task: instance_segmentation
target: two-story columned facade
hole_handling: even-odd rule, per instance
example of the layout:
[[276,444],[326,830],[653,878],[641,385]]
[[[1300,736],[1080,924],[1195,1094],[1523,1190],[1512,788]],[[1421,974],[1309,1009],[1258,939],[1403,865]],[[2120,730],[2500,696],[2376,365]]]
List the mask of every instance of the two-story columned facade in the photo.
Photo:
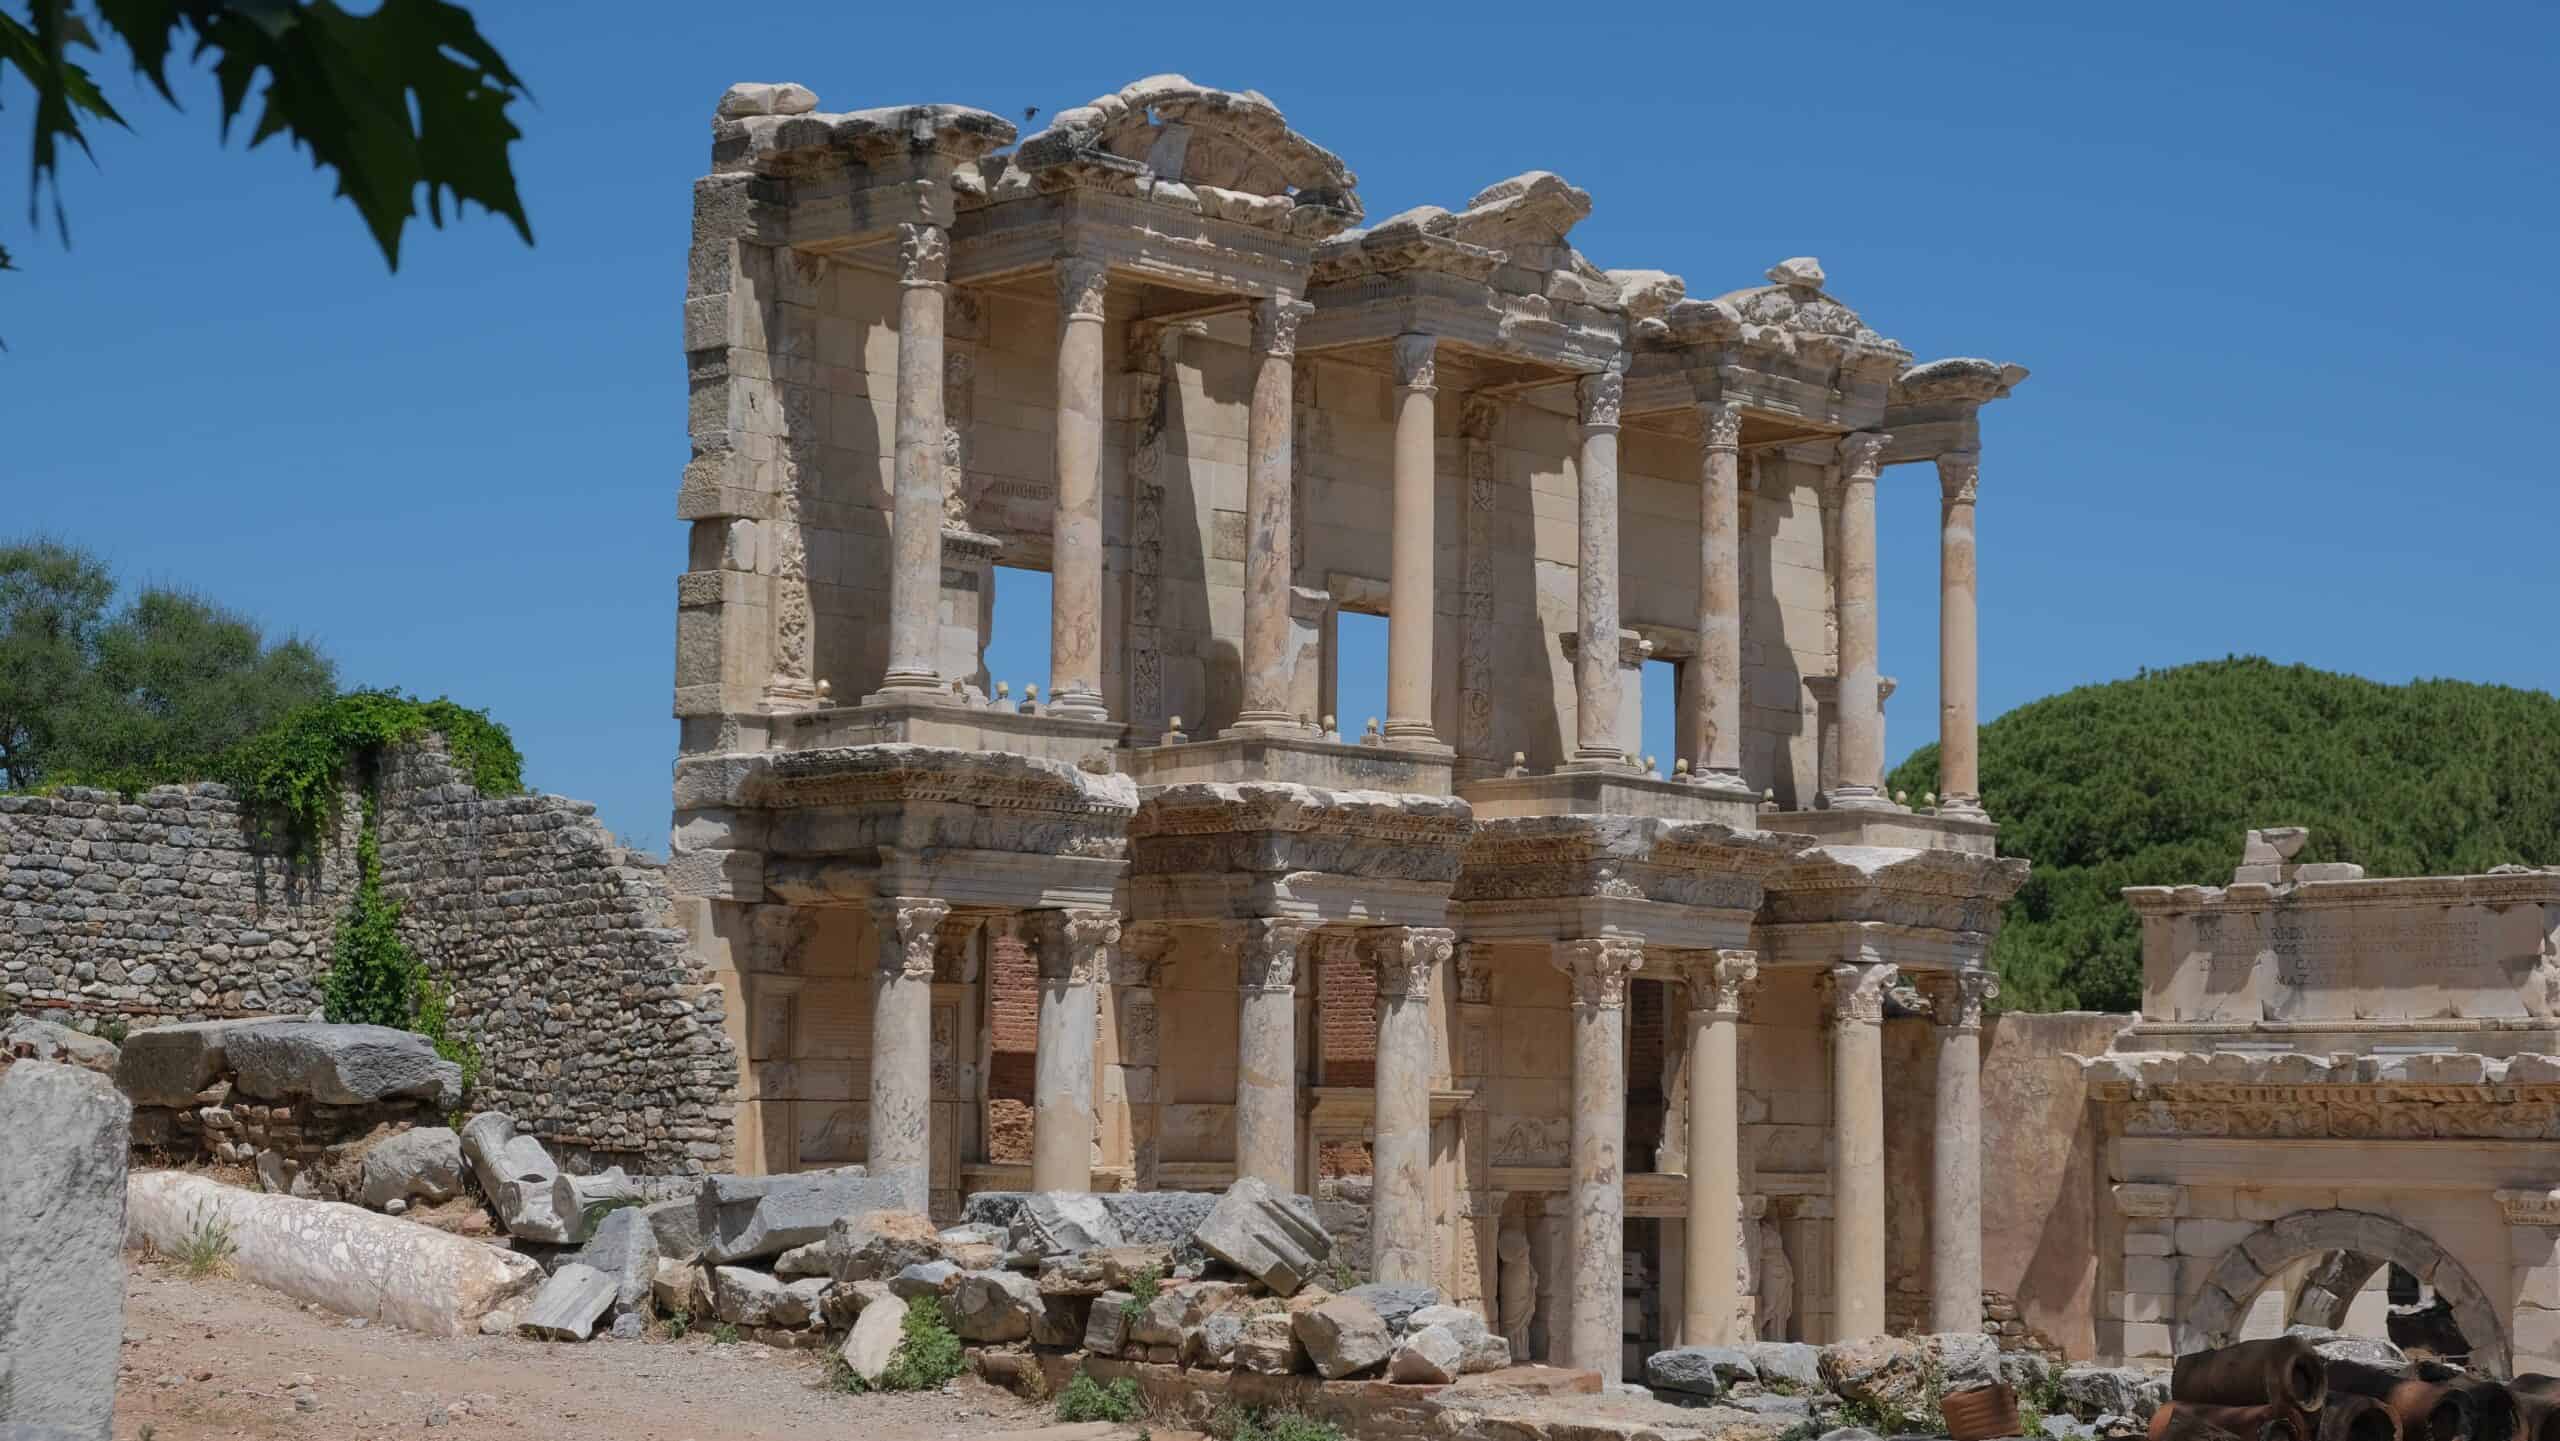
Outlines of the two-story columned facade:
[[[1237,1175],[1366,1203],[1368,1269],[1483,1307],[1531,1355],[1619,1374],[1625,1349],[1668,1342],[1980,1327],[1978,1033],[1999,906],[2024,878],[1976,801],[1974,522],[1979,410],[2025,371],[1970,358],[1919,363],[1834,297],[1811,258],[1711,299],[1664,270],[1600,270],[1569,239],[1591,197],[1544,171],[1366,225],[1353,173],[1261,97],[1163,76],[1065,110],[1027,139],[990,112],[936,104],[827,113],[799,86],[738,86],[723,100],[696,205],[685,320],[694,455],[678,495],[692,544],[679,589],[674,875],[694,942],[723,976],[743,1064],[734,1127],[744,1170],[867,1162],[942,1215],[978,1188],[1220,1188]],[[1912,809],[1884,793],[1875,492],[1906,477],[1940,488],[1943,800]],[[1386,716],[1373,732],[1334,723],[1342,612],[1386,618]],[[1669,661],[1681,719],[1674,775],[1633,756],[1645,661]],[[1009,695],[984,670],[991,629],[1046,624],[1052,668],[1036,694]],[[996,566],[1047,572],[1050,615],[995,615]]]

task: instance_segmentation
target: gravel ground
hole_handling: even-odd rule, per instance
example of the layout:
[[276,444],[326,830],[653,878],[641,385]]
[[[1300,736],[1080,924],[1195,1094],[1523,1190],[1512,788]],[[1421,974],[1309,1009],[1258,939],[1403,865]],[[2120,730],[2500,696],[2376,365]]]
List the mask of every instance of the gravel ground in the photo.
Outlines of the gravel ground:
[[509,1337],[436,1338],[348,1321],[246,1283],[222,1279],[190,1280],[166,1265],[128,1262],[124,1344],[114,1430],[115,1441],[298,1437],[342,1441],[427,1435],[442,1441],[487,1441],[528,1436],[646,1441],[801,1441],[814,1436],[859,1437],[866,1441],[937,1441],[1031,1430],[1052,1424],[1047,1411],[967,1376],[934,1394],[850,1396],[824,1387],[823,1351],[782,1352],[751,1344],[717,1346],[698,1334],[685,1340],[551,1344]]

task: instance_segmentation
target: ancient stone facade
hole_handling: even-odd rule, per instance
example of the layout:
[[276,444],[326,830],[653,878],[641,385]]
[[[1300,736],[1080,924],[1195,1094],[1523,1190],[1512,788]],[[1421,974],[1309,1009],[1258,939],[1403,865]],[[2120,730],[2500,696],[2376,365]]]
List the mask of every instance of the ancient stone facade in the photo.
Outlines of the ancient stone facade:
[[[1366,1159],[1371,1269],[1482,1308],[1531,1354],[1621,1374],[1626,1348],[1757,1334],[1828,1340],[1886,1326],[1889,1256],[1928,1236],[1912,1292],[1934,1330],[1981,1326],[1978,1048],[1992,931],[2025,866],[1996,858],[1973,764],[1978,413],[2026,372],[1973,358],[1919,363],[1836,298],[1810,257],[1710,299],[1663,270],[1601,270],[1570,241],[1592,197],[1544,171],[1366,225],[1353,171],[1262,97],[1157,75],[1063,112],[1028,138],[995,113],[942,104],[828,112],[802,87],[736,87],[713,119],[712,173],[697,183],[685,326],[693,453],[677,493],[692,558],[678,585],[674,889],[740,1048],[740,1162],[773,1171],[862,1159],[947,1216],[967,1193],[1028,1185],[1214,1189],[1241,1175],[1317,1192]],[[1885,794],[1874,494],[1917,466],[1940,490],[1945,798]],[[1028,1162],[996,1156],[994,1064],[1021,1013],[989,950],[1016,935],[1037,950],[1034,1131]],[[998,564],[1048,571],[1050,659],[1046,698],[996,688],[983,666]],[[1343,611],[1387,618],[1387,716],[1357,731],[1333,718]],[[1682,722],[1670,776],[1632,756],[1646,659],[1675,664]],[[1887,1126],[1887,1093],[1916,1069],[1937,1105],[1917,1128]],[[1333,1073],[1324,1034],[1364,1017],[1374,1043]],[[1891,1167],[1925,1176],[1926,1204],[1888,1206]]]
[[2125,892],[2144,925],[2145,1003],[2140,1021],[2085,1064],[2088,1095],[2096,1101],[2109,1198],[2098,1223],[2099,1350],[2136,1359],[2180,1354],[2238,1336],[2254,1304],[2276,1290],[2278,1318],[2335,1326],[2386,1264],[2412,1276],[2459,1339],[2432,1341],[2502,1375],[2560,1364],[2560,1114],[2560,870],[2507,867],[2486,875],[2367,880],[2356,866],[2295,864],[2301,831],[2253,831],[2243,863],[2227,886],[2137,887]]
[[[645,1171],[719,1170],[730,1158],[730,1097],[737,1071],[715,988],[670,918],[671,904],[659,866],[618,846],[586,805],[555,796],[481,797],[430,742],[389,755],[380,781],[380,850],[385,892],[401,905],[402,935],[451,994],[452,1021],[484,1054],[474,1106],[506,1109],[562,1152]],[[316,1011],[333,935],[353,898],[355,792],[341,799],[347,824],[309,865],[253,841],[241,808],[221,786],[155,788],[130,800],[94,789],[0,798],[0,987],[24,1013],[93,1026]]]

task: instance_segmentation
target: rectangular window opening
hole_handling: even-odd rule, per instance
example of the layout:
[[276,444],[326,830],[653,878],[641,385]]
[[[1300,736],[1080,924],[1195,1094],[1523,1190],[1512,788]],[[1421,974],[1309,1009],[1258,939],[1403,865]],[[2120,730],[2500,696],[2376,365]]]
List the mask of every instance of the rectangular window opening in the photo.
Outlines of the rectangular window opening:
[[977,676],[966,679],[992,697],[1001,685],[1005,696],[1017,705],[1027,697],[1026,687],[1037,686],[1044,700],[1050,687],[1051,577],[1046,571],[999,564],[992,568],[993,596],[983,603],[981,664]]
[[1382,729],[1386,718],[1386,688],[1388,656],[1388,624],[1386,616],[1336,608],[1334,615],[1334,631],[1328,653],[1331,682],[1327,706],[1342,741],[1359,742],[1372,720]]

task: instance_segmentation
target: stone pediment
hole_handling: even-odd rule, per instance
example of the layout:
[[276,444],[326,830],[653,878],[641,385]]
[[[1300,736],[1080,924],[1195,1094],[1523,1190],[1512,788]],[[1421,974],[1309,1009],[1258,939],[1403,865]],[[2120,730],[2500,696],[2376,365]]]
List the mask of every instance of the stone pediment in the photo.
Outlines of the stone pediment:
[[1140,876],[1317,873],[1446,884],[1457,875],[1461,844],[1473,825],[1469,806],[1457,797],[1339,790],[1276,782],[1199,782],[1168,786],[1147,796],[1130,828],[1132,873]]
[[1732,344],[1813,364],[1838,366],[1851,371],[1897,374],[1910,364],[1910,352],[1866,325],[1859,314],[1823,290],[1826,275],[1814,257],[1796,257],[1770,268],[1768,285],[1733,291],[1709,301],[1684,301],[1667,309],[1660,332],[1647,328],[1641,337],[1657,345]]
[[1895,405],[1924,406],[1978,404],[2005,397],[2030,374],[2025,367],[1969,357],[1954,357],[1918,364],[1902,372],[1891,388],[1888,401]]
[[1157,75],[1057,113],[1047,128],[1027,138],[1010,156],[989,160],[964,188],[981,201],[1093,183],[1201,214],[1307,237],[1329,235],[1361,219],[1356,176],[1336,155],[1292,129],[1276,105],[1258,92],[1217,90],[1177,75]]
[[[1017,127],[989,111],[953,104],[920,104],[873,108],[841,113],[820,112],[731,114],[733,99],[724,96],[721,116],[714,121],[714,158],[721,168],[779,175],[822,171],[840,154],[867,161],[908,151],[935,152],[965,164],[1014,142]],[[731,92],[765,88],[740,86]]]
[[1505,252],[1457,239],[1452,214],[1439,206],[1424,206],[1401,212],[1369,228],[1350,231],[1322,243],[1316,251],[1312,281],[1321,285],[1365,274],[1386,274],[1410,270],[1434,271],[1473,281],[1484,281],[1509,258]]

